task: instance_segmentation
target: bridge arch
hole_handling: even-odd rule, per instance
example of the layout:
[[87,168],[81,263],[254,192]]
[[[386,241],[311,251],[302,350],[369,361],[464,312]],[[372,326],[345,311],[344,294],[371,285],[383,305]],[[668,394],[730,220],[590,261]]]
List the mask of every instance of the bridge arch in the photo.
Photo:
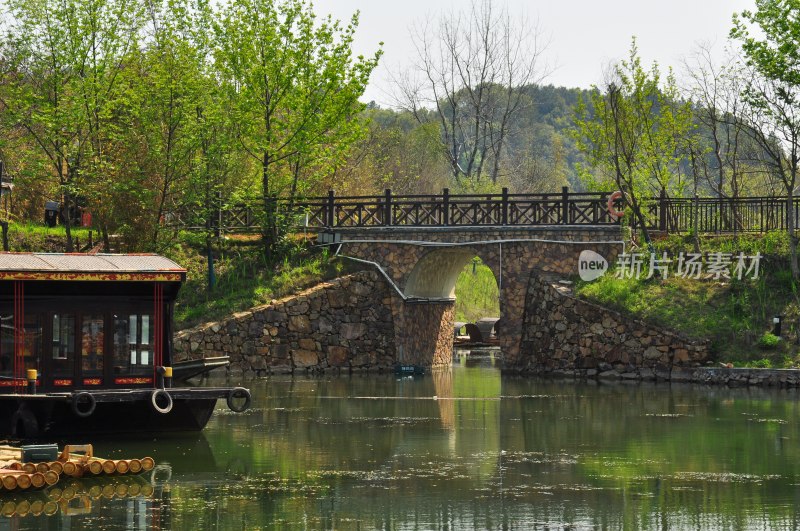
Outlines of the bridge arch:
[[497,327],[504,365],[512,367],[521,361],[520,352],[525,316],[526,297],[532,275],[569,275],[577,272],[578,256],[585,248],[598,252],[612,264],[621,247],[618,228],[581,227],[568,226],[564,227],[494,227],[490,229],[458,227],[430,229],[395,227],[383,229],[354,229],[338,231],[330,239],[338,245],[340,254],[378,267],[400,294],[391,301],[398,357],[402,364],[412,363],[427,366],[449,365],[451,361],[455,315],[454,290],[458,274],[473,257],[478,256],[491,269],[498,284],[500,318]]
[[458,278],[464,267],[468,264],[477,256],[492,269],[493,274],[498,278],[498,272],[488,264],[486,257],[477,249],[470,246],[460,246],[462,247],[439,248],[431,251],[421,257],[412,268],[405,285],[404,294],[409,298],[448,299],[455,299],[455,289]]

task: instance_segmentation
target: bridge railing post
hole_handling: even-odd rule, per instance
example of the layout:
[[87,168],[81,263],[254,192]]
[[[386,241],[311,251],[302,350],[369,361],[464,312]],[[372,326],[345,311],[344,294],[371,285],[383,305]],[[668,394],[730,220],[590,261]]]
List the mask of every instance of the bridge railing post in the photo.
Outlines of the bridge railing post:
[[383,226],[390,226],[393,224],[392,213],[393,215],[392,202],[392,194],[391,189],[385,189],[384,201],[384,205]]
[[335,194],[334,190],[329,190],[328,193],[326,212],[326,224],[328,228],[333,228],[335,223],[335,214],[334,210],[335,204]]
[[507,187],[503,187],[502,190],[501,216],[501,225],[508,225],[509,198],[509,191]]
[[443,191],[442,217],[442,224],[447,227],[450,223],[450,197],[449,188],[444,188]]
[[569,188],[565,185],[562,189],[562,209],[561,224],[569,224]]
[[659,199],[659,231],[665,232],[667,229],[667,212],[668,208],[667,201],[666,190],[662,188],[660,192]]

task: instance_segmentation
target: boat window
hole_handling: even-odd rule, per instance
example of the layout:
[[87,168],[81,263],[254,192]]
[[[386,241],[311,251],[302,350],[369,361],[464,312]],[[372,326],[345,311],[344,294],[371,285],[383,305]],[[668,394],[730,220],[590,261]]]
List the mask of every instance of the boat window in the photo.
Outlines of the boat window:
[[4,314],[0,316],[0,376],[8,378],[13,377],[14,339],[14,335],[13,314]]
[[104,319],[102,315],[84,315],[82,321],[82,352],[81,359],[82,373],[85,375],[97,375],[102,374],[103,368],[104,323]]
[[[42,329],[39,316],[35,314],[27,314],[25,318],[24,331],[23,355],[24,365],[23,369],[39,369],[39,362],[42,340]],[[13,314],[0,315],[0,376],[9,378],[13,377],[15,349],[14,340],[14,321]]]
[[39,363],[42,347],[42,326],[39,314],[26,314],[24,328],[24,347],[23,352],[25,369],[39,369]]
[[53,376],[60,377],[72,377],[74,372],[75,348],[75,318],[74,314],[53,314],[52,343],[52,356]]
[[153,340],[153,332],[151,324],[151,316],[147,314],[131,314],[127,315],[114,315],[114,374],[151,374],[153,366],[152,346]]

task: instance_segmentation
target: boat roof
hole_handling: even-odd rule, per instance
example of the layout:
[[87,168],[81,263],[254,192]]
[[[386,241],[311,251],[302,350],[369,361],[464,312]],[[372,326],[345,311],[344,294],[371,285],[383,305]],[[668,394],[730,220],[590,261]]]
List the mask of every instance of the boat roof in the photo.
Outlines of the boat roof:
[[0,280],[24,280],[103,281],[184,281],[187,270],[170,259],[154,254],[91,254],[69,253],[18,253],[0,252]]

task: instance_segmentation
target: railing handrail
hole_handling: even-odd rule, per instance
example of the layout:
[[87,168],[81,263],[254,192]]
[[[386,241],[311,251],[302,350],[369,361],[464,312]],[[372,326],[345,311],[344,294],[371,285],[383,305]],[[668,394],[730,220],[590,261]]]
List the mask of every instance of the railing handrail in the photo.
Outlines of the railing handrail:
[[[349,227],[411,226],[426,227],[459,226],[519,226],[572,224],[606,226],[620,223],[608,212],[607,202],[611,192],[570,192],[566,186],[558,193],[510,193],[506,187],[500,193],[474,194],[451,194],[448,188],[438,194],[407,194],[395,195],[388,189],[381,195],[360,195],[338,196],[332,191],[324,196],[273,199],[275,208],[285,215],[294,216],[308,229],[331,229]],[[664,192],[658,197],[646,198],[643,203],[649,219],[648,229],[673,233],[689,232],[696,229],[702,232],[761,232],[785,229],[787,220],[785,198],[768,196],[727,197],[668,197]],[[260,211],[263,215],[265,205],[260,200],[251,204],[242,203],[221,208],[207,226],[188,215],[185,223],[177,217],[177,225],[196,230],[212,228],[229,232],[259,230]],[[800,198],[795,198],[795,227],[800,226]]]

